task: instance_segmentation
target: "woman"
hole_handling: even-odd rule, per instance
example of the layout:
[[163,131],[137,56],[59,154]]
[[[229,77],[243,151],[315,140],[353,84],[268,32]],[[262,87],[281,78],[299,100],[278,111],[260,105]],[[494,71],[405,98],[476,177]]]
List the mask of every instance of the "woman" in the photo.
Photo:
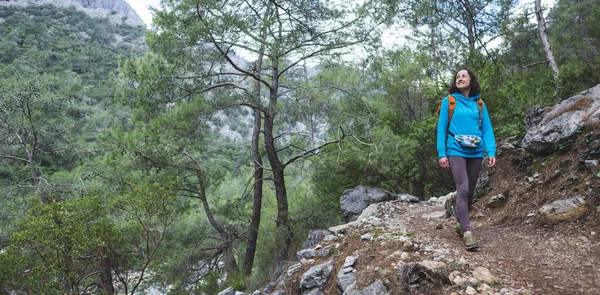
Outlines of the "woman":
[[457,232],[463,236],[464,247],[468,250],[477,250],[476,240],[471,230],[468,213],[472,204],[474,192],[484,155],[488,157],[488,168],[496,165],[496,144],[492,126],[486,106],[480,99],[480,87],[473,72],[463,67],[455,75],[452,83],[447,92],[455,99],[453,114],[449,121],[449,100],[448,96],[442,101],[437,132],[437,148],[439,165],[443,168],[450,168],[456,187],[456,209],[460,227],[457,227]]

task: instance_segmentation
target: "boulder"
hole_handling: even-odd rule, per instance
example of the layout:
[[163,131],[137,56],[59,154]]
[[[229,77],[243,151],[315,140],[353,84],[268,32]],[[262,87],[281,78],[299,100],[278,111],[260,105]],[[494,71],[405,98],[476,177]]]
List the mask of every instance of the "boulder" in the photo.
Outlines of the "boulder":
[[547,205],[542,206],[539,210],[540,214],[544,216],[552,222],[574,221],[583,215],[585,211],[585,201],[582,197],[578,196],[573,198],[563,200],[559,200]]
[[359,186],[353,189],[348,189],[343,192],[340,201],[340,206],[343,212],[345,222],[355,221],[365,208],[372,204],[389,201],[396,199],[396,195],[379,188],[368,188],[363,186]]
[[302,275],[300,282],[300,289],[305,291],[302,293],[310,293],[311,289],[316,289],[323,290],[326,284],[329,279],[332,272],[334,263],[333,259],[326,262],[312,267]]
[[600,122],[600,85],[582,92],[567,99],[561,102],[549,110],[542,109],[538,107],[530,109],[525,113],[526,133],[522,141],[522,147],[535,155],[547,155],[557,150],[562,142],[566,141],[571,137],[576,134],[578,129],[583,126]]

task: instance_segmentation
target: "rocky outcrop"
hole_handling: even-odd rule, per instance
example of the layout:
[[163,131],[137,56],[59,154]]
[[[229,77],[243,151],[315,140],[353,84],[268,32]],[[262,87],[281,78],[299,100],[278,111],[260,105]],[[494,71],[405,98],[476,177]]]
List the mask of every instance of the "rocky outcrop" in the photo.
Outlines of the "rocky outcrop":
[[8,0],[0,1],[0,6],[9,5],[17,5],[22,6],[51,4],[60,7],[68,7],[72,6],[81,11],[93,17],[103,17],[107,18],[114,23],[125,23],[134,26],[144,26],[144,22],[141,18],[131,7],[125,0]]
[[525,120],[526,126],[526,134],[522,141],[522,146],[535,155],[546,155],[558,150],[560,146],[573,136],[582,126],[594,124],[600,122],[600,85],[582,92],[563,101],[552,108],[547,109],[533,108],[527,111]]
[[406,194],[394,194],[379,188],[369,188],[360,185],[353,189],[348,189],[344,191],[340,199],[340,206],[343,212],[344,219],[346,222],[355,221],[359,216],[369,205],[398,199],[405,202],[419,202],[419,198]]
[[[458,290],[463,294],[517,294],[510,291],[499,293],[500,288],[491,286],[497,285],[497,280],[489,269],[478,267],[472,272],[459,271],[458,268],[467,269],[469,262],[462,257],[456,257],[457,252],[421,239],[407,232],[404,223],[409,220],[398,218],[411,210],[426,212],[434,208],[443,213],[440,203],[433,206],[425,202],[411,203],[395,200],[370,205],[357,220],[331,228],[324,232],[326,239],[311,248],[300,251],[298,255],[299,262],[288,266],[286,271],[275,281],[262,290],[257,290],[250,294],[270,295],[291,294],[315,295],[328,294],[355,295],[415,294],[442,294],[443,290]],[[229,288],[222,293],[233,295],[233,289]],[[306,239],[313,241],[313,233]]]

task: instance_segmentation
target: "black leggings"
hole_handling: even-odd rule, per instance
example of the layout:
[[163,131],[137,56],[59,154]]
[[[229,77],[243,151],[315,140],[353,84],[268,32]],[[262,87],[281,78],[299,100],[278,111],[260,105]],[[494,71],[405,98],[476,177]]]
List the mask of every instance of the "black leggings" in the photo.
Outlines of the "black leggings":
[[479,175],[483,158],[466,158],[454,156],[449,156],[448,158],[450,167],[456,187],[456,206],[457,216],[463,232],[471,230],[468,213],[472,205],[475,188]]

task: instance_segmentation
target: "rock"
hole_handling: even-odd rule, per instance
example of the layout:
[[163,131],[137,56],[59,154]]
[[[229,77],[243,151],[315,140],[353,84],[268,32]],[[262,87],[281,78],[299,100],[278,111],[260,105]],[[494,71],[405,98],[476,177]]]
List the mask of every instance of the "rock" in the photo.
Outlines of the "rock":
[[338,289],[342,291],[343,292],[351,286],[356,280],[356,270],[352,267],[345,267],[338,271],[337,279],[337,283]]
[[472,295],[474,295],[478,293],[473,287],[469,286],[465,289],[465,294]]
[[360,236],[360,240],[372,240],[375,234],[371,232],[367,233],[366,233]]
[[456,276],[458,277],[455,277],[453,281],[452,281],[454,285],[458,285],[459,286],[464,285],[464,284],[466,280],[464,278],[460,277]]
[[323,294],[322,290],[321,290],[317,288],[314,289],[308,290],[307,290],[302,293],[302,295],[323,295]]
[[403,202],[414,203],[419,203],[420,201],[421,200],[417,197],[407,194],[399,194],[398,193],[397,198]]
[[507,199],[503,194],[499,194],[490,198],[490,199],[486,206],[489,208],[498,208],[502,207],[506,203]]
[[552,222],[572,221],[577,219],[583,215],[585,211],[585,201],[582,197],[578,196],[573,198],[563,200],[559,200],[552,203],[543,206],[539,209],[539,213],[546,218]]
[[439,203],[438,200],[440,200],[436,197],[431,197],[428,201],[427,199],[427,203],[431,205],[435,205]]
[[387,295],[389,294],[387,288],[384,283],[380,280],[377,280],[372,284],[361,290],[350,290],[355,288],[349,288],[350,292],[345,292],[342,294],[349,295]]
[[333,245],[328,245],[317,251],[317,255],[320,257],[327,257],[332,255],[335,247],[335,245],[331,244]]
[[277,286],[273,283],[269,283],[263,290],[263,294],[272,294],[274,291],[276,287]]
[[477,291],[481,292],[485,292],[488,293],[486,292],[492,291],[492,289],[488,284],[484,283],[482,284],[481,284],[477,287]]
[[444,206],[446,214],[446,217],[450,218],[448,217],[456,216],[456,191],[445,196],[445,201],[443,206]]
[[439,261],[423,260],[425,261],[421,261],[420,264],[428,268],[428,269],[435,270],[440,269],[446,267],[446,264],[443,262]]
[[515,147],[512,143],[505,142],[507,143],[502,143],[497,149],[497,154],[499,154],[503,152],[508,150],[512,150],[516,148]]
[[585,160],[584,163],[586,167],[592,174],[596,174],[598,170],[598,160]]
[[355,265],[357,258],[356,256],[347,256],[344,263],[343,268],[352,267]]
[[427,219],[436,219],[445,217],[446,213],[445,211],[436,211],[431,213],[425,214],[422,215],[422,218]]
[[526,133],[522,141],[523,148],[535,155],[547,155],[557,150],[559,143],[564,142],[574,135],[581,126],[594,124],[600,121],[600,84],[569,98],[561,102],[549,111],[545,111],[538,107],[530,109],[525,113]]
[[382,189],[376,188],[368,188],[363,186],[359,186],[353,189],[348,189],[344,191],[340,199],[340,206],[343,212],[344,219],[347,222],[356,220],[365,208],[372,204],[394,200],[396,197],[395,195]]
[[488,282],[493,282],[495,279],[489,270],[483,267],[477,267],[473,272],[472,274],[475,279],[479,282],[490,283]]
[[299,286],[301,290],[309,290],[315,288],[322,289],[325,285],[329,278],[333,269],[333,259],[326,262],[312,267],[302,275]]
[[288,276],[290,276],[297,272],[299,270],[300,270],[303,264],[301,263],[296,263],[296,264],[289,266],[287,272],[286,272]]
[[317,255],[317,251],[314,249],[305,249],[298,252],[297,253],[297,257],[298,261],[301,261],[303,259],[308,259],[315,258]]
[[402,250],[407,251],[414,251],[415,248],[412,242],[408,241],[404,243],[402,247]]
[[235,295],[235,291],[234,291],[233,287],[230,287],[218,293],[218,295]]
[[305,249],[312,248],[317,245],[323,241],[327,238],[331,239],[332,238],[327,236],[333,236],[333,238],[335,238],[334,233],[331,231],[322,229],[318,229],[316,230],[309,230],[309,232],[306,239],[303,243],[302,245],[302,249]]

